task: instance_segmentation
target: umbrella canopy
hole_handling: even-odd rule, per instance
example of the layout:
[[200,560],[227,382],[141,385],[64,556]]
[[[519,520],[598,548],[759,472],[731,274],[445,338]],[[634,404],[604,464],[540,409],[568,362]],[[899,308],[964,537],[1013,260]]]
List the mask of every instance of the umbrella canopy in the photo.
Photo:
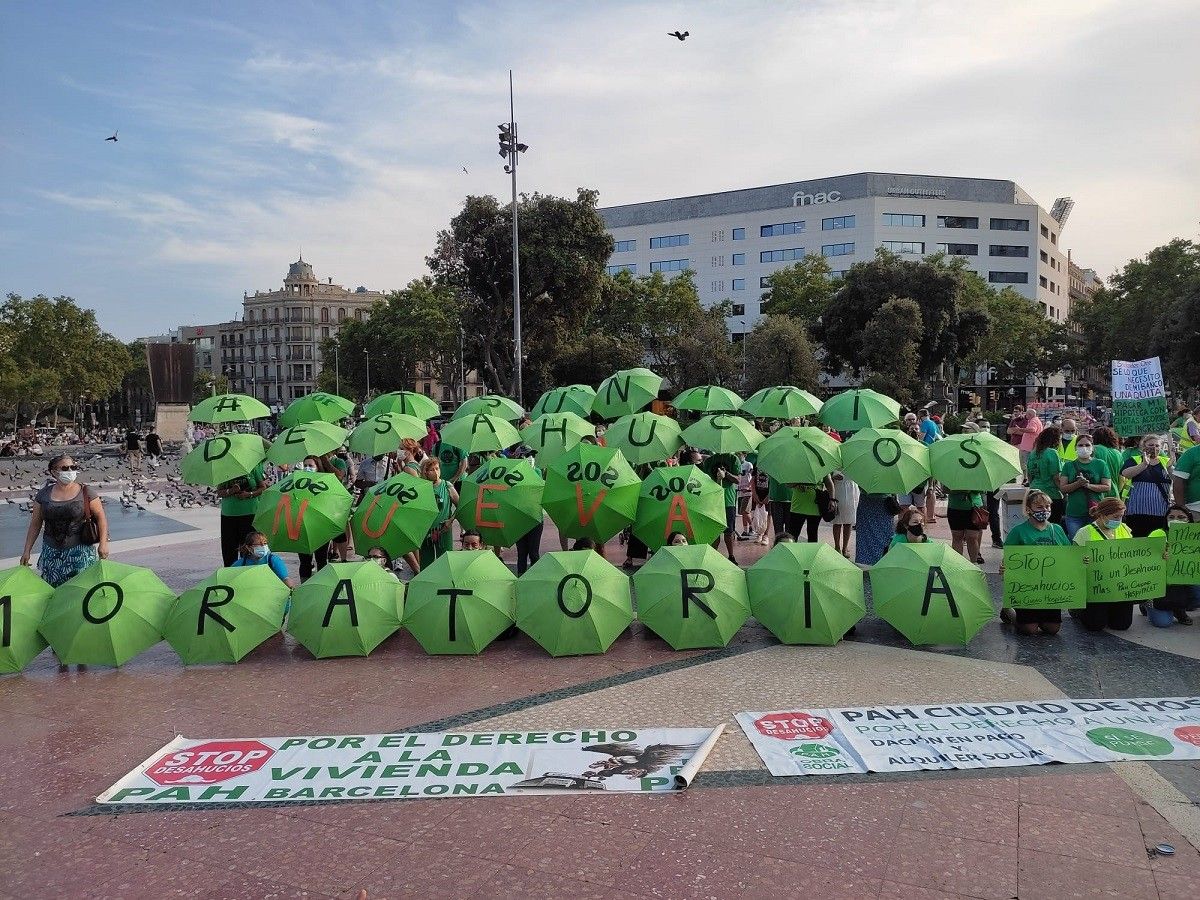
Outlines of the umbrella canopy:
[[592,406],[592,413],[606,420],[611,420],[637,412],[647,406],[656,399],[663,379],[645,367],[618,371],[603,381],[597,390]]
[[781,385],[761,389],[749,397],[741,406],[741,411],[757,418],[786,419],[815,415],[822,408],[822,401],[810,393],[794,386]]
[[250,421],[256,419],[269,417],[271,413],[268,407],[256,399],[244,394],[231,393],[216,395],[206,398],[193,407],[189,415],[189,420],[196,423],[217,424]]
[[410,391],[395,391],[382,394],[376,397],[367,404],[364,410],[364,416],[371,417],[384,413],[398,413],[414,417],[423,421],[427,421],[440,415],[440,409],[437,403],[426,395]]
[[747,420],[738,416],[722,413],[705,416],[682,432],[683,439],[688,445],[718,453],[735,453],[741,451],[751,452],[764,440],[764,436]]
[[841,445],[842,469],[846,477],[858,484],[863,492],[874,494],[901,494],[909,492],[930,478],[929,453],[925,445],[902,432],[894,429],[863,428]]
[[202,442],[186,455],[181,462],[181,473],[184,483],[216,487],[234,479],[248,476],[267,456],[267,445],[258,434],[229,433],[217,435]]
[[352,400],[326,392],[315,392],[293,400],[279,417],[279,423],[283,428],[314,422],[336,423],[353,415],[355,404]]
[[746,572],[753,616],[784,644],[832,645],[837,643],[866,613],[862,571],[827,543],[784,543],[775,546]]
[[345,530],[353,499],[336,475],[328,473],[299,471],[292,473],[266,490],[261,496],[253,527],[267,535],[270,547],[278,551],[311,553]]
[[517,577],[491,550],[448,551],[408,582],[403,625],[429,654],[477,654],[515,623],[515,589]]
[[318,421],[287,428],[280,432],[271,445],[266,457],[272,462],[278,465],[301,463],[306,456],[322,456],[338,449],[344,444],[349,434],[347,430],[336,425]]
[[348,446],[351,451],[373,457],[392,452],[398,449],[405,438],[419,441],[427,435],[426,423],[416,417],[399,413],[381,413],[365,420],[353,429],[349,436]]
[[267,565],[222,568],[182,594],[174,603],[163,627],[163,635],[185,664],[214,663],[236,663],[257,646],[280,631],[290,590]]
[[991,434],[964,433],[949,436],[930,445],[928,449],[932,476],[949,490],[991,492],[1008,483],[1021,474],[1018,448]]
[[162,629],[176,595],[149,569],[101,559],[57,588],[49,602],[40,629],[62,664],[119,665],[161,641]]
[[454,419],[441,430],[441,441],[469,453],[479,453],[503,450],[520,442],[520,436],[514,426],[502,418],[481,413],[477,413]]
[[621,417],[605,431],[605,444],[622,452],[628,462],[634,466],[663,461],[674,455],[684,444],[680,427],[674,419],[649,412],[641,412]]
[[697,466],[661,467],[652,470],[642,482],[633,533],[653,551],[664,546],[675,533],[685,534],[690,544],[709,544],[724,532],[726,525],[723,488]]
[[457,419],[478,414],[483,414],[496,417],[509,422],[516,422],[524,416],[524,409],[512,399],[498,395],[482,395],[467,400],[458,407],[453,414],[452,419]]
[[541,396],[530,412],[531,418],[535,421],[544,415],[552,413],[572,412],[584,419],[591,415],[593,402],[596,395],[595,390],[586,385],[568,385],[570,386],[552,388]]
[[674,400],[672,404],[676,409],[702,413],[735,412],[742,406],[742,398],[731,390],[719,386],[709,385],[701,385],[684,390]]
[[782,484],[820,484],[825,476],[838,469],[842,465],[841,445],[818,427],[785,426],[766,438],[758,448],[758,467]]
[[438,516],[439,510],[432,483],[404,471],[369,488],[353,512],[351,524],[356,551],[364,555],[372,548],[381,547],[394,559],[418,549]]
[[632,523],[636,517],[640,481],[619,450],[581,442],[557,460],[548,470],[542,504],[562,535],[570,538],[589,537],[598,542],[606,541]]
[[18,673],[47,646],[47,642],[38,630],[54,590],[27,566],[16,566],[0,572],[0,673]]
[[675,650],[726,646],[750,615],[746,576],[742,569],[707,544],[696,546],[667,546],[658,551],[632,578],[637,598],[638,619],[648,628],[660,636]]
[[915,645],[948,644],[966,645],[995,614],[985,577],[982,571],[945,543],[928,542],[919,544],[899,544],[891,548],[879,563],[871,568],[870,577],[875,613],[891,624]]
[[839,432],[853,432],[865,428],[880,428],[898,420],[900,413],[899,403],[891,398],[869,389],[851,389],[838,394],[826,401],[819,411],[819,420]]
[[592,550],[550,552],[544,555],[517,582],[517,626],[553,656],[604,653],[633,620],[629,580],[623,573]]
[[595,427],[579,416],[572,412],[544,414],[535,422],[520,431],[520,435],[525,444],[535,450],[537,465],[544,468],[548,466],[578,443],[585,437],[595,437]]
[[488,461],[463,479],[456,516],[464,528],[477,531],[488,546],[509,547],[543,521],[542,503],[545,481],[528,460],[496,458]]
[[399,629],[404,610],[404,586],[393,574],[371,560],[348,563],[331,563],[294,591],[286,630],[317,658],[344,656],[366,656],[387,638]]

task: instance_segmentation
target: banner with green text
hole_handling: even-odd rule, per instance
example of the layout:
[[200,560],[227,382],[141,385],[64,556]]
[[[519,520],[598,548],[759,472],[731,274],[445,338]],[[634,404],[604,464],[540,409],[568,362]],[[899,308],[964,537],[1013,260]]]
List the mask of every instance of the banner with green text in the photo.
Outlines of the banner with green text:
[[1112,361],[1113,426],[1121,437],[1167,432],[1169,425],[1164,384],[1159,356],[1137,361]]
[[1088,567],[1088,603],[1153,600],[1165,596],[1167,566],[1165,558],[1166,538],[1152,537],[1088,542],[1087,548],[1090,559]]
[[1086,568],[1083,561],[1087,550],[1080,546],[1053,546],[1032,545],[1005,547],[1004,554],[1003,603],[1005,607],[1031,609],[1058,609],[1081,608],[1086,605],[1088,585]]
[[1200,524],[1179,524],[1169,528],[1167,538],[1167,585],[1200,585]]

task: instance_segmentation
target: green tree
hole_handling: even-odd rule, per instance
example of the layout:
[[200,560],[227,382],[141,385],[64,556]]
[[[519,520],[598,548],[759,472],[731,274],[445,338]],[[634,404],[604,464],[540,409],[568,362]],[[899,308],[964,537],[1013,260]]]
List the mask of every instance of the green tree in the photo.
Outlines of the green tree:
[[877,309],[865,327],[863,335],[864,369],[871,373],[864,381],[865,386],[879,391],[907,405],[912,403],[920,390],[919,380],[921,343],[925,333],[924,319],[921,308],[914,299],[904,297],[890,299]]
[[760,320],[746,338],[745,350],[748,358],[747,379],[743,387],[747,395],[763,388],[778,385],[791,385],[812,391],[819,387],[819,366],[807,329],[802,321],[795,317],[783,314],[773,314]]
[[228,393],[230,388],[229,379],[223,374],[216,374],[203,370],[198,370],[194,374],[192,404],[195,405],[211,395]]
[[1194,401],[1200,393],[1200,284],[1195,284],[1173,303],[1157,323],[1153,337],[1153,347],[1162,358],[1164,377],[1181,393],[1187,393]]
[[837,283],[830,278],[831,269],[825,257],[818,255],[809,255],[793,265],[773,272],[768,278],[768,288],[762,295],[762,311],[770,315],[786,314],[797,318],[806,326],[815,322],[829,307],[837,288]]

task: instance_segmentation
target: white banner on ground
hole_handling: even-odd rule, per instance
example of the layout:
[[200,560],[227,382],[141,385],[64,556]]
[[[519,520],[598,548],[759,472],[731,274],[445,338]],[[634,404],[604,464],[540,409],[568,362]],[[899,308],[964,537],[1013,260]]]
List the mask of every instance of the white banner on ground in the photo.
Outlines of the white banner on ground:
[[1112,762],[1122,760],[1200,759],[1200,697],[950,703],[937,705],[802,709],[737,713],[737,720],[773,776],[783,776],[987,768],[1062,763]]
[[99,803],[142,804],[260,802],[485,796],[584,792],[649,792],[679,790],[688,786],[724,728],[638,729],[477,733],[401,733],[366,735],[195,740],[177,737],[97,798]]

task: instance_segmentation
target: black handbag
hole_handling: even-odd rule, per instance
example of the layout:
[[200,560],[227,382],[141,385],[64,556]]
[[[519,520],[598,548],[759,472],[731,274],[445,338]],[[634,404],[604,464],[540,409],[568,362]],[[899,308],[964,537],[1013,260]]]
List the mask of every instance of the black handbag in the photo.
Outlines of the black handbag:
[[86,485],[81,485],[84,507],[84,518],[80,533],[80,543],[87,545],[93,545],[98,544],[100,539],[98,526],[90,507],[91,499]]

